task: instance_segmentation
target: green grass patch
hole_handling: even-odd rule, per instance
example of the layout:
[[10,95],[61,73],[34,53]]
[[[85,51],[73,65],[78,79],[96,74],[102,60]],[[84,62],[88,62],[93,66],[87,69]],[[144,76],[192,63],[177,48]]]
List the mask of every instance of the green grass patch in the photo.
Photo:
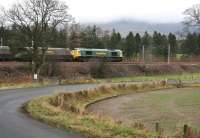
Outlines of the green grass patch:
[[[199,90],[200,92],[200,87],[186,87],[186,88],[162,90],[160,90],[153,92],[147,93],[144,95],[132,95],[134,98],[134,100],[126,101],[123,105],[120,111],[124,113],[124,118],[128,118],[131,121],[135,120],[136,118],[140,118],[141,121],[148,125],[151,130],[154,130],[156,121],[157,122],[159,122],[162,127],[163,128],[164,128],[166,133],[171,134],[176,133],[177,130],[182,131],[182,128],[184,124],[188,124],[194,128],[200,130],[200,121],[198,117],[199,115],[200,117],[200,99],[200,95]],[[145,114],[148,113],[148,115]]]
[[38,81],[32,82],[16,83],[0,83],[0,90],[12,89],[21,88],[30,88],[41,87],[53,85],[59,85],[57,84],[62,85],[77,84],[89,84],[96,83],[96,81],[92,79],[87,79],[83,80],[83,79],[81,80],[60,80],[62,81],[56,80],[48,80]]
[[155,81],[167,79],[170,80],[174,80],[189,81],[200,80],[200,73],[186,73],[184,74],[180,74],[176,75],[174,74],[168,75],[170,74],[166,75],[149,75],[139,76],[123,77],[110,78],[106,79],[97,79],[97,82],[101,83],[104,82],[104,83],[107,82],[112,82],[114,83],[123,82],[144,81]]
[[49,84],[34,83],[22,83],[18,84],[12,83],[1,83],[0,86],[0,90],[11,89],[24,88],[28,88],[39,87],[48,86]]

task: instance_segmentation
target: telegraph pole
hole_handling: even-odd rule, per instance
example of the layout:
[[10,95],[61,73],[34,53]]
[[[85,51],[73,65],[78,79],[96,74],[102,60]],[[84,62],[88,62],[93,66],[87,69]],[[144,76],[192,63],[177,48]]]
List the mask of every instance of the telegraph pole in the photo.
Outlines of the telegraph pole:
[[32,39],[31,44],[33,50],[34,45],[34,41]]
[[143,64],[145,64],[145,52],[144,45],[142,45],[142,56]]
[[[33,58],[33,51],[34,47],[33,49],[34,45],[34,40],[32,38],[31,44],[32,56]],[[33,79],[36,80],[38,80],[38,75],[37,72],[36,74],[34,70],[34,72]],[[34,65],[35,66],[32,58],[32,69],[33,67]],[[34,68],[35,68],[36,67],[34,67]]]
[[31,50],[30,48],[32,55],[31,59],[32,65],[32,67],[34,63],[33,62],[33,52],[34,42],[32,38],[31,45]]
[[3,38],[1,36],[1,46],[3,46]]
[[170,60],[171,50],[170,43],[168,46],[168,64],[170,64]]

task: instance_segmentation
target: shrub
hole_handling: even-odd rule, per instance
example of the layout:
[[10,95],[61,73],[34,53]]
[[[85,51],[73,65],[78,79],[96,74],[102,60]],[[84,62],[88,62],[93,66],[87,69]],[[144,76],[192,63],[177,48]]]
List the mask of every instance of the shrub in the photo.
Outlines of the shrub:
[[90,72],[92,77],[95,78],[104,78],[105,77],[104,70],[106,66],[104,61],[102,60],[94,60],[96,61],[91,61],[90,64]]

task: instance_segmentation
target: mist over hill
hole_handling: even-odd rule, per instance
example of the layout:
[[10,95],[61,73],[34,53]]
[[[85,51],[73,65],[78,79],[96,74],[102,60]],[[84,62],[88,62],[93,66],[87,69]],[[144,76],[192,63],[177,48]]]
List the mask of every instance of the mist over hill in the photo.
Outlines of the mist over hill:
[[[100,27],[105,30],[112,31],[114,29],[118,32],[119,32],[124,36],[126,36],[131,30],[133,33],[137,33],[144,34],[145,31],[147,31],[151,34],[155,31],[157,31],[161,33],[168,34],[170,32],[175,33],[184,31],[183,30],[183,24],[181,23],[151,23],[138,21],[128,20],[116,20],[118,21],[114,21],[106,23],[94,23],[99,27]],[[95,24],[93,23],[88,24],[90,25],[94,25]]]

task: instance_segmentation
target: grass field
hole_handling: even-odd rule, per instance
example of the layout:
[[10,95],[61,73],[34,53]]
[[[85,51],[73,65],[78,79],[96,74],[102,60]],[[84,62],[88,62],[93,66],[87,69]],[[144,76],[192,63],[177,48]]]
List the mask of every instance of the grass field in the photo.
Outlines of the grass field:
[[165,79],[172,80],[178,80],[187,81],[200,80],[200,73],[187,73],[183,74],[174,74],[158,75],[149,75],[137,76],[123,77],[119,77],[104,79],[97,79],[97,82],[101,83],[104,82],[125,82],[140,81],[144,81],[161,80]]
[[168,134],[173,135],[177,132],[182,130],[182,125],[187,124],[199,130],[200,130],[200,87],[195,87],[193,88],[165,89],[147,93],[133,94],[127,96],[123,96],[111,99],[98,103],[89,108],[96,109],[92,112],[96,112],[106,114],[115,118],[119,118],[126,123],[136,122],[138,121],[143,123],[148,128],[152,131],[156,130],[155,129],[155,124],[158,122],[164,130],[164,133],[168,135]]

